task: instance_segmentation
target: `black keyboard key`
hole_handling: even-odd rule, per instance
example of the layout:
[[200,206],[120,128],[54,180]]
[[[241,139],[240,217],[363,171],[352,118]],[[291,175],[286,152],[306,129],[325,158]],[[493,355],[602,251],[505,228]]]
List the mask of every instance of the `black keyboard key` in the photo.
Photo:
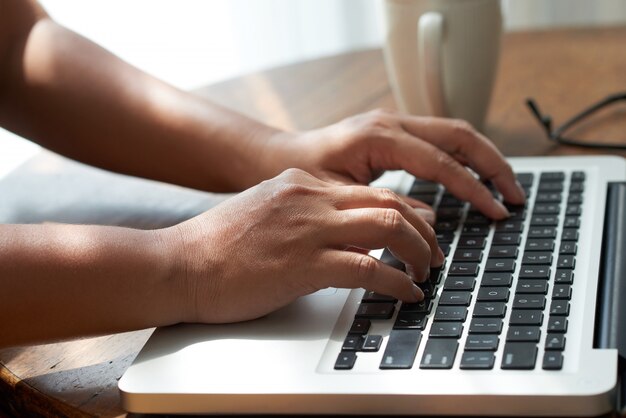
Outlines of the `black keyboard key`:
[[561,370],[563,365],[563,357],[562,353],[553,351],[545,352],[543,360],[542,367],[545,370]]
[[481,286],[478,292],[477,298],[477,302],[507,302],[509,297],[509,289],[505,287],[487,287]]
[[575,204],[571,204],[566,207],[566,210],[565,215],[568,216],[580,216],[582,212],[582,208],[581,205]]
[[555,245],[554,239],[528,239],[526,242],[525,251],[546,251],[553,252]]
[[461,207],[466,203],[451,195],[445,194],[444,194],[441,199],[439,205],[439,207],[443,208],[446,207]]
[[449,255],[450,251],[450,243],[441,243],[439,242],[438,244],[442,251],[446,257]]
[[396,303],[398,300],[393,297],[385,295],[372,291],[368,291],[366,290],[362,298],[362,302],[373,303]]
[[565,173],[563,172],[543,172],[540,176],[540,183],[555,182],[560,182],[564,181],[565,177]]
[[438,221],[434,226],[435,231],[440,232],[453,232],[457,229],[459,224],[458,221],[455,221],[450,220],[446,221]]
[[492,246],[489,252],[489,259],[504,258],[513,258],[513,259],[517,258],[518,252],[518,248],[514,246]]
[[446,279],[444,286],[444,290],[462,290],[473,291],[475,285],[476,279],[473,277],[455,276],[451,276]]
[[523,186],[532,186],[534,177],[534,173],[517,173],[516,176],[518,182]]
[[560,245],[559,252],[560,255],[575,255],[577,252],[577,246],[576,242],[567,241],[563,241]]
[[571,285],[560,284],[556,284],[558,285],[555,285],[552,294],[552,299],[555,300],[570,300],[572,292]]
[[568,197],[567,202],[569,204],[581,204],[583,203],[583,199],[582,194],[578,193],[570,193]]
[[461,358],[460,369],[479,370],[486,370],[493,369],[495,360],[495,355],[491,352],[467,351],[469,352],[464,352]]
[[481,213],[470,212],[467,216],[465,220],[465,225],[489,225],[492,221]]
[[523,222],[516,220],[507,220],[501,221],[496,223],[496,229],[495,227],[496,232],[501,233],[518,233],[523,231],[524,227]]
[[463,211],[461,208],[439,208],[436,213],[436,218],[441,221],[448,220],[456,220],[460,219],[461,216]]
[[363,341],[363,336],[359,335],[348,335],[345,339],[342,346],[342,351],[359,351],[361,348]]
[[554,334],[548,333],[546,338],[545,345],[545,350],[563,351],[565,347],[566,339],[564,334]]
[[484,249],[486,241],[484,237],[474,237],[461,235],[457,244],[457,248],[469,248]]
[[479,249],[459,249],[455,251],[453,261],[462,262],[478,262],[478,263],[482,260],[482,256],[483,252]]
[[547,294],[548,288],[548,282],[544,280],[520,280],[517,284],[516,290],[516,294],[543,294],[543,295]]
[[512,273],[503,273],[505,272],[499,273],[491,272],[489,273],[484,273],[481,280],[481,286],[491,286],[493,287],[498,286],[510,287],[512,283],[513,277]]
[[477,302],[474,306],[473,317],[490,317],[503,318],[505,315],[507,307],[505,302]]
[[579,228],[580,226],[580,218],[576,216],[566,216],[565,218],[563,227],[566,228]]
[[429,338],[460,338],[463,330],[463,326],[461,322],[433,322],[431,326],[430,331]]
[[564,187],[562,182],[541,182],[538,187],[538,191],[546,193],[545,192],[549,193],[552,192],[562,192]]
[[424,295],[424,299],[431,299],[435,297],[438,289],[435,285],[431,280],[428,279],[422,282],[417,282],[415,283],[422,291]]
[[441,188],[439,184],[431,182],[425,181],[418,181],[416,180],[412,186],[409,192],[410,193],[437,194]]
[[562,316],[549,316],[547,330],[550,333],[567,333],[568,322],[566,318]]
[[394,257],[392,253],[387,249],[385,249],[382,254],[380,258],[380,261],[390,266],[402,271],[405,271],[405,264],[401,261]]
[[540,328],[532,326],[512,326],[508,328],[507,334],[506,341],[517,342],[539,342],[541,334]]
[[574,182],[570,184],[569,192],[572,193],[582,193],[584,190],[584,183],[580,182]]
[[556,267],[562,269],[573,269],[576,265],[576,258],[572,255],[559,255],[559,257],[556,262]]
[[[509,221],[524,221],[526,217],[527,211],[525,210],[525,206],[517,206],[519,205],[513,206],[506,205],[509,212],[509,217],[506,219]],[[529,195],[527,191],[526,193],[527,197]]]
[[522,258],[522,264],[527,265],[548,265],[548,266],[552,264],[552,254],[547,252],[525,252]]
[[399,312],[397,316],[394,324],[392,329],[416,329],[423,330],[427,324],[428,318],[426,313],[406,312]]
[[382,343],[382,336],[380,335],[369,335],[365,337],[362,345],[361,350],[365,352],[375,352],[379,351],[380,348]]
[[488,259],[486,264],[485,271],[488,272],[514,272],[515,268],[515,260],[511,259]]
[[430,193],[417,193],[409,192],[408,195],[409,196],[414,199],[418,200],[428,205],[432,206],[434,203],[436,199],[436,194]]
[[523,309],[542,310],[545,308],[546,300],[544,296],[538,295],[515,295],[513,302],[513,309]]
[[559,222],[559,218],[558,215],[533,215],[531,219],[531,226],[535,227],[536,226],[558,226]]
[[546,266],[532,266],[522,265],[520,270],[519,277],[521,279],[541,279],[548,280],[550,276],[550,268]]
[[471,334],[467,336],[465,347],[465,351],[497,351],[499,343],[499,339],[498,335],[494,334]]
[[436,230],[436,239],[438,243],[448,243],[448,244],[453,242],[455,233],[451,232],[437,232]]
[[578,230],[569,228],[564,228],[562,233],[561,240],[564,241],[577,241],[579,237]]
[[420,365],[420,369],[451,369],[453,365],[458,347],[458,342],[454,339],[429,339],[426,344],[423,356]]
[[334,366],[334,369],[339,370],[349,370],[353,368],[357,358],[356,352],[343,352],[342,350],[339,354]]
[[489,233],[489,227],[490,226],[486,225],[472,224],[474,225],[467,225],[463,227],[462,232],[464,236],[475,236],[484,237],[488,235]]
[[474,277],[478,275],[479,269],[479,263],[469,263],[453,262],[450,266],[448,273],[449,276],[472,276]]
[[538,203],[560,203],[562,200],[562,194],[559,192],[538,192],[535,201]]
[[517,245],[521,242],[521,238],[520,234],[512,233],[511,234],[507,233],[495,233],[493,238],[492,245],[513,245],[513,246]]
[[556,203],[539,203],[534,206],[533,211],[533,215],[558,215],[560,212],[560,205]]
[[550,309],[550,315],[553,316],[561,316],[565,317],[569,315],[570,305],[568,301],[564,300],[554,300],[551,302]]
[[395,309],[395,305],[391,303],[361,303],[358,308],[357,312],[355,316],[358,318],[379,319],[388,319],[392,317]]
[[430,313],[433,306],[432,300],[426,299],[415,303],[402,303],[400,308],[400,312],[405,312],[426,313]]
[[352,334],[364,335],[368,332],[371,325],[371,321],[368,319],[359,318],[361,319],[355,319],[352,324],[349,330],[349,333]]
[[585,172],[581,171],[573,171],[571,175],[571,181],[574,182],[584,182],[585,180]]
[[391,331],[380,365],[380,369],[410,369],[413,365],[421,338],[421,331],[416,329],[395,329]]
[[463,306],[438,306],[435,312],[434,321],[446,321],[465,322],[467,315],[467,308]]
[[543,321],[543,312],[540,310],[522,310],[516,309],[512,311],[511,316],[509,320],[509,325],[526,325],[530,326],[532,325],[537,326],[541,326]]
[[574,274],[572,270],[561,269],[557,269],[557,271],[555,277],[555,283],[558,284],[573,284]]
[[452,305],[456,305],[469,306],[472,296],[471,292],[463,291],[443,291],[440,296],[439,303],[440,306]]
[[557,234],[556,228],[552,227],[530,227],[528,233],[528,237],[532,239],[539,238],[548,238],[552,239],[556,238],[556,232]]
[[524,342],[507,342],[505,345],[502,359],[501,368],[503,369],[532,370],[535,366],[537,354],[537,348],[534,343]]
[[471,334],[500,334],[502,330],[503,325],[503,321],[499,318],[473,318],[470,323],[469,332]]

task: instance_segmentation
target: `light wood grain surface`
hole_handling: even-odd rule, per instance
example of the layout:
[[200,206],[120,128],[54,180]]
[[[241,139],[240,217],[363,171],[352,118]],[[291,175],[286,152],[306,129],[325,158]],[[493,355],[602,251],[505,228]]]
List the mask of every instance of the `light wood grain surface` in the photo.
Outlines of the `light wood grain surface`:
[[[486,133],[507,156],[581,154],[590,151],[551,144],[525,106],[524,99],[532,95],[557,124],[607,94],[626,90],[626,27],[604,29],[569,29],[544,32],[509,33],[505,35],[499,72],[486,126]],[[0,209],[0,222],[85,222],[130,225],[147,228],[174,223],[198,213],[224,197],[118,176],[73,163],[49,153],[43,153],[0,182],[0,194],[4,197]],[[123,416],[116,383],[150,335],[151,329],[128,333],[47,345],[0,350],[0,416]],[[387,80],[381,51],[376,49],[349,53],[249,75],[198,90],[198,94],[281,128],[303,130],[330,124],[350,115],[379,107],[395,108]],[[620,105],[613,113],[602,115],[595,124],[577,133],[590,137],[626,140],[626,106]],[[136,196],[153,196],[147,202]],[[97,192],[93,192],[93,183],[98,185]]]

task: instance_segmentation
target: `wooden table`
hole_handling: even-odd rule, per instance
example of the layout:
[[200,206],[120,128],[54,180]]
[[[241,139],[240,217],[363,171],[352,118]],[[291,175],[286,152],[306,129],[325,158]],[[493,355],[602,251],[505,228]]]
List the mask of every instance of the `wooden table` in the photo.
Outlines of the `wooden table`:
[[[590,151],[550,143],[524,104],[525,98],[532,95],[546,112],[551,113],[556,124],[608,94],[626,90],[626,27],[605,29],[574,29],[506,34],[495,90],[485,131],[507,156],[536,155],[578,154]],[[116,416],[125,415],[119,404],[117,381],[150,335],[151,329],[135,332],[49,345],[0,350],[0,415],[59,416]],[[380,49],[348,53],[253,74],[197,90],[199,94],[281,128],[302,130],[330,124],[350,115],[380,107],[394,108]],[[603,115],[592,131],[588,128],[579,134],[607,138],[626,138],[626,105],[609,115]],[[35,168],[51,164],[70,164],[65,160],[45,155],[33,163]],[[202,202],[183,213],[175,213],[166,223],[192,214],[206,203],[199,197]]]

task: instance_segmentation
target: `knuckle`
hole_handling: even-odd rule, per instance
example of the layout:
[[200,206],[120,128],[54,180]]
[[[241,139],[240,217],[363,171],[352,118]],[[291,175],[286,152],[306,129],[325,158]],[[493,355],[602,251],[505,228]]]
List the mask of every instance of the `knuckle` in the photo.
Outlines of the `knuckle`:
[[436,157],[437,171],[437,177],[445,173],[458,171],[459,165],[457,161],[448,154],[444,152],[438,152]]
[[366,255],[364,255],[359,257],[355,258],[355,266],[354,266],[357,279],[361,282],[366,282],[372,279],[375,275],[379,268],[378,263],[375,259]]
[[404,225],[402,216],[398,210],[391,208],[386,208],[383,213],[382,220],[383,224],[385,228],[389,234],[396,234],[402,232],[404,228]]
[[382,203],[386,206],[396,209],[400,209],[402,203],[398,195],[389,189],[378,189],[381,197]]
[[468,122],[464,120],[460,119],[456,119],[451,122],[452,124],[452,130],[454,135],[458,135],[464,137],[476,137],[476,131],[474,127]]

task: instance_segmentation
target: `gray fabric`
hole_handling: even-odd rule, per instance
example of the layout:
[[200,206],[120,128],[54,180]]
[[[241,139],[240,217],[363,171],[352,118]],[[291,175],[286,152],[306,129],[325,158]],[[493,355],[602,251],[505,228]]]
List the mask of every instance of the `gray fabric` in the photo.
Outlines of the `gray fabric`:
[[212,194],[167,184],[113,173],[76,162],[47,151],[43,151],[0,180],[0,223],[35,223],[48,222],[111,225],[115,225],[147,229],[169,226],[194,216],[216,205],[232,195],[226,194]]

